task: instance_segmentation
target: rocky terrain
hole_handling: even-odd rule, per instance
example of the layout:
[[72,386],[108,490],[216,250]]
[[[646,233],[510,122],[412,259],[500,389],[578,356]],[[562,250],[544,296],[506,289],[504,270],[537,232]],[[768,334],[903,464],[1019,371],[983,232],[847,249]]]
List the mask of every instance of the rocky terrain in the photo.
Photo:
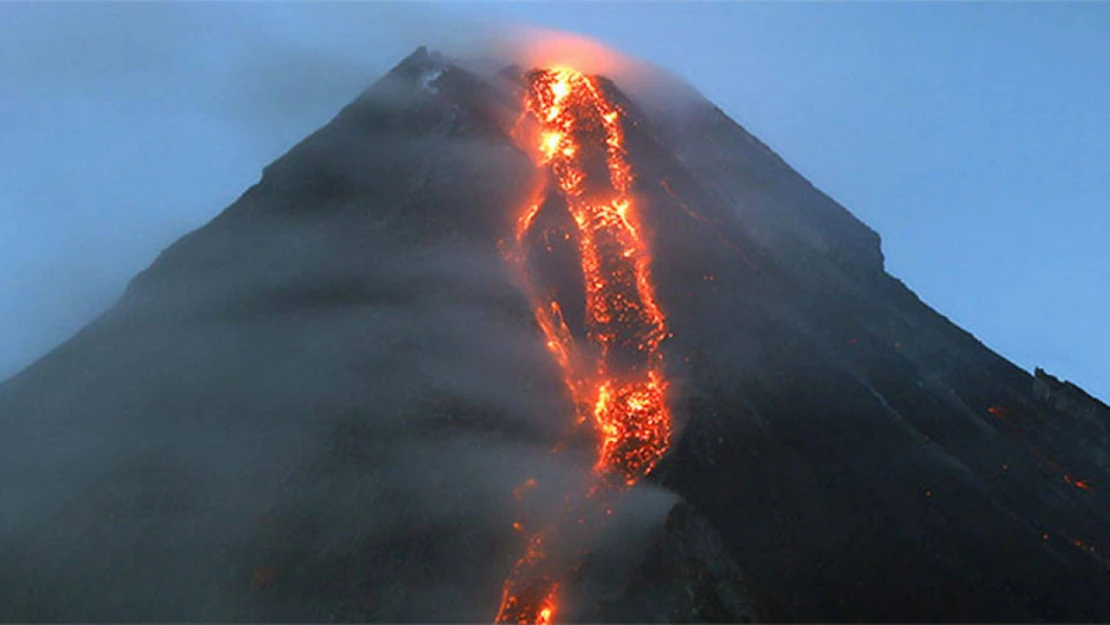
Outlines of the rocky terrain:
[[[572,414],[531,312],[505,265],[500,246],[536,174],[510,133],[521,112],[516,70],[486,76],[421,48],[263,172],[260,180],[210,223],[180,239],[134,280],[117,306],[0,387],[0,621],[491,622],[504,577],[520,549],[513,490],[530,476],[537,484],[528,515],[552,514],[561,493],[585,480],[592,460],[585,447],[550,453]],[[671,109],[640,100],[605,78],[604,89],[627,112],[627,149],[652,243],[654,280],[673,335],[664,345],[679,436],[662,465],[622,497],[603,535],[591,538],[562,621],[632,622],[835,621],[1110,621],[1110,409],[1075,386],[1013,365],[932,309],[884,269],[879,236],[706,100]],[[547,251],[557,263],[566,243],[555,237]]]

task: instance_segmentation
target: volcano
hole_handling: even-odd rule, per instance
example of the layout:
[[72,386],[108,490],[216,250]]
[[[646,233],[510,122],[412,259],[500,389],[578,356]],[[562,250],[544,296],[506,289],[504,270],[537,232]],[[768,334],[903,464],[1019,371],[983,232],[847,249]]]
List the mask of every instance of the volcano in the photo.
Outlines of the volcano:
[[65,343],[0,386],[0,619],[7,621],[533,622],[978,621],[1110,622],[1110,407],[1049,373],[1020,369],[941,316],[885,271],[879,236],[793,170],[775,153],[699,95],[677,108],[608,78],[561,66],[486,70],[419,48],[313,134],[265,169],[260,180],[211,222],[174,243],[130,283],[120,302]]

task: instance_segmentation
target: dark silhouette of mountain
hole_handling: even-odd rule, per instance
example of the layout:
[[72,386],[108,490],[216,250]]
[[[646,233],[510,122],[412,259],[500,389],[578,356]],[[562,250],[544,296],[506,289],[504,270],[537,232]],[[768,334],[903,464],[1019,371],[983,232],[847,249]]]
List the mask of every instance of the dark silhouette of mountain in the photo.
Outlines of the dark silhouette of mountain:
[[[422,47],[322,127],[264,170],[261,180],[209,224],[181,238],[133,281],[118,304],[69,341],[0,386],[0,619],[7,621],[491,621],[503,580],[520,548],[513,489],[532,476],[542,497],[528,499],[531,515],[552,514],[561,493],[584,480],[592,461],[585,443],[550,454],[573,414],[529,307],[506,266],[499,247],[532,186],[535,168],[510,134],[521,113],[519,70],[484,76]],[[664,343],[679,434],[670,453],[646,481],[622,495],[602,536],[592,538],[569,584],[577,588],[560,621],[1110,621],[1110,409],[1074,386],[1017,368],[930,308],[884,269],[879,236],[704,99],[662,109],[601,78],[601,86],[625,110],[627,151],[653,252],[652,271],[673,338]],[[560,267],[568,244],[554,236],[545,253]]]

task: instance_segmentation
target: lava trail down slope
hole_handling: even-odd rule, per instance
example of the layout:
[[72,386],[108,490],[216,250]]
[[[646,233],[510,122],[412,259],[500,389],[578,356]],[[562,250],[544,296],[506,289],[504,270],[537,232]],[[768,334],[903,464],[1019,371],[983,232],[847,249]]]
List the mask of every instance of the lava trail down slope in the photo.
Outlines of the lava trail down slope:
[[452,59],[420,48],[361,93],[331,120],[263,169],[259,180],[210,222],[177,240],[132,280],[117,304],[56,349],[0,385],[0,479],[0,516],[0,621],[6,622],[996,622],[1110,622],[1110,407],[1063,380],[1020,369],[934,310],[885,269],[880,236],[701,95],[664,77],[578,73],[551,57],[508,68]]
[[[537,164],[552,176],[541,175],[538,190],[522,210],[515,233],[515,243],[506,255],[524,288],[549,349],[564,374],[565,385],[577,411],[576,424],[595,428],[599,441],[595,483],[583,496],[604,506],[604,490],[631,486],[655,467],[669,448],[672,428],[660,344],[667,336],[665,317],[656,300],[650,271],[651,255],[637,217],[631,190],[634,173],[624,151],[621,111],[605,95],[595,80],[568,67],[529,72],[525,109],[539,125],[513,134],[536,139]],[[543,289],[529,273],[528,250],[536,215],[548,202],[553,186],[575,222],[582,277],[587,346],[580,346],[565,321],[563,309],[553,291]],[[506,581],[497,623],[550,623],[558,606],[558,582],[549,573],[538,573],[545,563],[545,550],[558,548],[558,527],[551,526],[529,538],[525,552]]]

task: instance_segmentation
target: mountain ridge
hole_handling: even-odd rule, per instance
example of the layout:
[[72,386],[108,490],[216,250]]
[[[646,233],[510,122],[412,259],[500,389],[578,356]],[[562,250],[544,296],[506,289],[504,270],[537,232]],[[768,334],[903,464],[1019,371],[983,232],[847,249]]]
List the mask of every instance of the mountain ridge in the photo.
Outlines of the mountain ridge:
[[[544,454],[569,412],[528,310],[502,263],[498,242],[530,186],[534,168],[509,132],[519,114],[512,76],[479,76],[422,47],[263,171],[262,178],[209,224],[184,236],[132,281],[118,305],[45,358],[0,385],[3,472],[29,477],[0,491],[0,553],[20,568],[0,567],[2,620],[489,620],[496,608],[497,587],[513,556],[510,491],[530,473],[551,493],[581,476],[581,449],[555,459]],[[1101,486],[1110,482],[1106,434],[1054,397],[1050,378],[1024,372],[935,311],[884,270],[879,236],[710,103],[671,118],[646,112],[609,80],[604,88],[628,109],[627,144],[653,240],[654,272],[675,335],[665,345],[683,432],[648,484],[627,494],[632,517],[613,521],[616,538],[594,548],[625,568],[609,572],[604,557],[584,569],[574,620],[1105,620],[1110,614],[1103,548],[1110,548],[1110,505]]]

